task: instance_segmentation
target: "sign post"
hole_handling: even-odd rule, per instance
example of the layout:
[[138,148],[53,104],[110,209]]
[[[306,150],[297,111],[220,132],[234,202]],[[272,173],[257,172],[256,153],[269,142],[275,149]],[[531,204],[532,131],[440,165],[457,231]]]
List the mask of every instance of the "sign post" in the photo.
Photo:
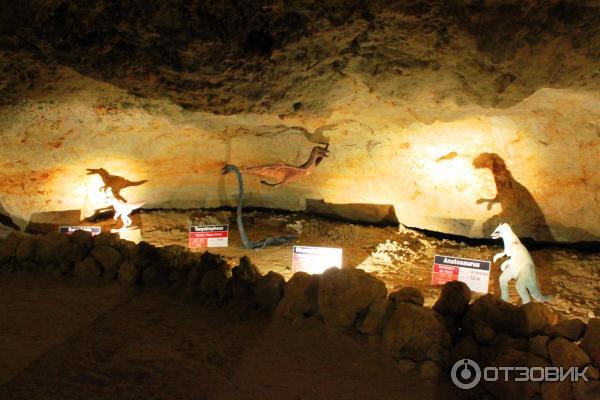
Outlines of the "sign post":
[[450,281],[460,281],[465,283],[472,291],[480,293],[487,293],[488,291],[491,261],[476,260],[446,256],[435,255],[432,274],[432,285],[442,285]]

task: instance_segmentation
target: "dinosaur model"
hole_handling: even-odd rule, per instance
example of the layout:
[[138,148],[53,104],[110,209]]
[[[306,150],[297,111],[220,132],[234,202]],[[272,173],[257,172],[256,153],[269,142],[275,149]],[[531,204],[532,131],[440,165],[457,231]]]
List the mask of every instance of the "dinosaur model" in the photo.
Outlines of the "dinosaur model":
[[138,186],[149,181],[145,180],[137,181],[133,182],[128,180],[120,176],[110,175],[103,167],[98,169],[86,169],[87,175],[98,174],[101,178],[105,185],[99,189],[106,192],[109,187],[112,191],[112,195],[117,199],[123,202],[127,201],[120,195],[120,191],[124,188],[134,186]]
[[271,183],[261,180],[261,183],[271,186],[277,186],[287,182],[296,180],[303,176],[309,175],[320,163],[323,159],[328,157],[329,153],[328,148],[327,144],[325,148],[317,146],[313,148],[307,161],[303,164],[299,166],[295,166],[283,163],[278,163],[252,167],[244,167],[240,168],[240,171],[268,179],[275,180],[277,183]]
[[122,202],[118,200],[115,196],[113,196],[112,190],[108,187],[107,192],[109,201],[113,207],[115,211],[114,220],[116,220],[120,217],[123,223],[122,229],[126,229],[130,227],[132,223],[132,219],[128,216],[135,210],[143,206],[145,202],[132,203]]
[[259,241],[255,242],[250,241],[247,236],[243,225],[242,214],[242,208],[244,196],[242,175],[239,168],[231,164],[225,166],[222,170],[223,175],[233,172],[235,173],[238,181],[239,191],[239,195],[237,209],[237,223],[243,247],[247,249],[261,249],[267,246],[286,243],[297,238],[294,236],[283,236],[274,238],[268,237]]
[[506,256],[510,258],[503,262],[500,267],[502,272],[499,278],[502,300],[509,302],[508,283],[511,279],[516,279],[516,289],[524,304],[530,303],[530,295],[536,300],[542,302],[550,301],[553,297],[542,295],[537,280],[534,262],[526,248],[512,230],[509,225],[505,223],[501,223],[490,236],[495,239],[502,238],[504,245],[504,251],[493,256],[493,263],[502,257]]

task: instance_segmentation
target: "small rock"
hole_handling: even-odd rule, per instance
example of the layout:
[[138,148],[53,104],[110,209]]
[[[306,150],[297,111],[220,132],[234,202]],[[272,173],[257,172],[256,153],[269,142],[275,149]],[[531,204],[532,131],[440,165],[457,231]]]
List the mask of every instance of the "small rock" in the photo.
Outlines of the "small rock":
[[471,336],[463,336],[456,344],[452,349],[451,354],[451,362],[454,363],[462,359],[470,359],[478,363],[481,358],[481,352],[478,344],[475,339]]
[[417,363],[410,359],[404,358],[397,360],[398,367],[401,373],[406,373],[413,370],[417,367]]
[[25,237],[19,243],[16,249],[15,254],[16,259],[21,263],[28,260],[34,261],[35,253],[37,242],[35,238],[31,237]]
[[401,304],[399,303],[406,302],[411,303],[418,306],[422,306],[424,303],[424,298],[420,290],[416,288],[412,287],[405,287],[391,293],[388,298],[392,301],[394,305]]
[[207,296],[215,296],[219,298],[223,297],[225,288],[229,277],[229,271],[226,266],[222,265],[222,266],[210,270],[204,274],[200,282],[199,287],[200,291]]
[[600,319],[596,318],[588,320],[588,325],[582,340],[581,341],[581,347],[591,358],[595,367],[600,369]]
[[123,260],[121,253],[117,250],[115,248],[104,245],[96,245],[93,249],[90,255],[99,263],[102,268],[104,278],[109,279],[115,279],[120,265]]
[[456,317],[461,317],[465,312],[469,304],[471,297],[471,292],[468,286],[464,282],[456,281],[452,281],[443,285],[440,297],[433,307],[434,310],[443,315],[450,315]]
[[0,243],[0,264],[4,264],[9,262],[14,255],[19,244],[24,238],[29,236],[20,232],[10,232]]
[[81,230],[77,230],[70,235],[70,239],[72,247],[73,256],[76,261],[81,260],[88,256],[90,252],[93,247],[93,237],[91,232]]
[[360,332],[367,335],[380,334],[382,331],[385,321],[389,316],[392,307],[392,303],[389,299],[383,298],[375,299],[371,305],[367,314],[364,319],[357,324],[356,329]]
[[384,282],[372,276],[360,269],[348,269],[330,268],[319,277],[318,299],[319,309],[324,321],[329,327],[338,328],[352,328],[360,315],[364,316],[375,299],[386,297],[387,291]]
[[600,379],[600,371],[596,368],[595,367],[590,365],[587,370],[585,374],[586,377],[591,380],[596,380]]
[[250,260],[247,256],[243,256],[240,260],[240,263],[235,272],[236,278],[241,281],[250,284],[255,284],[261,275],[259,270]]
[[275,309],[283,296],[285,281],[283,276],[273,271],[269,271],[266,275],[258,279],[254,288],[255,298],[258,305],[263,309],[271,311]]
[[107,246],[115,248],[118,248],[120,239],[119,235],[116,233],[106,232],[102,232],[94,237],[94,245],[96,246],[100,245]]
[[496,336],[496,334],[492,328],[488,326],[485,322],[480,321],[476,321],[473,328],[473,335],[476,340],[481,344],[486,345],[492,342]]
[[528,346],[528,340],[524,338],[515,338],[505,334],[501,334],[496,336],[490,344],[494,348],[499,351],[512,350],[526,351]]
[[548,345],[548,352],[550,359],[555,366],[567,368],[572,367],[583,367],[591,362],[590,358],[578,345],[563,338],[560,337],[552,340]]
[[154,262],[142,271],[142,281],[145,285],[150,286],[160,286],[164,285],[168,282],[168,278],[170,273],[169,269],[164,266],[158,262]]
[[91,280],[99,278],[102,274],[102,269],[93,257],[87,257],[83,260],[75,262],[75,276],[82,279]]
[[443,365],[447,365],[449,361],[451,341],[448,332],[435,311],[431,309],[406,302],[398,304],[385,325],[382,334],[382,343],[384,352],[398,359],[409,358],[415,361],[433,360]]
[[[541,393],[541,387],[540,382],[534,381],[515,381],[515,373],[510,372],[509,375],[509,380],[500,379],[494,382],[484,382],[484,387],[498,399],[529,399],[534,398]],[[530,353],[512,349],[508,349],[498,353],[497,357],[489,362],[488,365],[493,366],[532,367],[550,367],[549,362]]]
[[275,315],[293,320],[299,317],[308,317],[315,314],[318,309],[318,277],[304,272],[296,272],[289,281],[285,284],[283,297],[275,310]]
[[517,336],[530,337],[544,332],[545,327],[554,324],[558,319],[558,315],[550,310],[546,305],[542,303],[531,302],[520,306],[512,312],[511,319],[511,323],[512,329],[507,333]]
[[463,334],[473,334],[475,325],[479,322],[483,322],[491,328],[497,333],[509,333],[512,331],[511,320],[511,316],[516,307],[504,301],[492,294],[487,294],[475,300],[468,308],[462,320]]
[[553,338],[560,337],[566,338],[571,341],[578,341],[581,337],[586,328],[586,324],[579,319],[569,319],[567,320],[563,320],[554,325],[547,326],[545,329],[545,334]]
[[600,400],[600,381],[596,380],[588,381],[581,380],[572,383],[573,391],[574,396],[575,400]]
[[574,398],[572,387],[572,383],[568,380],[563,381],[549,382],[543,382],[541,385],[541,392],[543,400],[573,400]]
[[538,335],[529,339],[528,346],[528,351],[533,354],[545,359],[549,359],[547,348],[548,343],[550,338],[547,336]]
[[419,365],[419,377],[426,381],[438,381],[442,372],[441,368],[438,364],[434,362],[429,360],[424,360]]
[[189,273],[187,279],[187,283],[186,283],[188,287],[194,287],[198,285],[202,280],[205,274],[206,273],[204,269],[198,266],[193,268],[192,268]]
[[51,232],[46,235],[39,238],[36,248],[35,261],[39,264],[43,265],[58,264],[62,261],[74,262],[75,260],[69,238],[65,235],[58,232]]
[[140,282],[141,278],[141,271],[134,261],[130,260],[125,260],[127,261],[122,262],[119,269],[118,277],[119,281],[131,284],[135,284]]

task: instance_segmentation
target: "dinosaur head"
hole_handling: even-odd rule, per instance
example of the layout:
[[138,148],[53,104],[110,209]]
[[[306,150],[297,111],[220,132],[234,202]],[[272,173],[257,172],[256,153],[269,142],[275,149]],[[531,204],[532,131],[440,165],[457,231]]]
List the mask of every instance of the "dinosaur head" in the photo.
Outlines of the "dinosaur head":
[[506,170],[506,166],[503,159],[499,155],[495,153],[481,153],[478,157],[474,159],[472,163],[475,168],[479,169],[483,168],[487,168],[491,170],[493,174],[499,173]]
[[327,144],[324,148],[322,147],[317,146],[312,149],[311,153],[311,157],[315,157],[315,165],[319,165],[319,164],[324,158],[328,158],[329,154],[328,148],[329,144]]
[[87,170],[86,168],[87,174],[87,175],[98,174],[102,175],[103,174],[107,174],[107,171],[104,169],[103,168],[95,169],[88,168]]
[[509,225],[506,223],[500,223],[498,226],[491,235],[492,238],[496,239],[504,237],[507,234],[513,234],[513,232]]

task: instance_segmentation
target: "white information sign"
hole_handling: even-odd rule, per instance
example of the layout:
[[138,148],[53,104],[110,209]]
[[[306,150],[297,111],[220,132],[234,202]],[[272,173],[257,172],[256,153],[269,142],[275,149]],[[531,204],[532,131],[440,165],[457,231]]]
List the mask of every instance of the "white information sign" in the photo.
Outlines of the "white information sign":
[[334,267],[341,268],[342,264],[342,248],[311,247],[309,246],[293,246],[292,271],[294,272],[301,271],[313,274],[318,274],[329,268]]

